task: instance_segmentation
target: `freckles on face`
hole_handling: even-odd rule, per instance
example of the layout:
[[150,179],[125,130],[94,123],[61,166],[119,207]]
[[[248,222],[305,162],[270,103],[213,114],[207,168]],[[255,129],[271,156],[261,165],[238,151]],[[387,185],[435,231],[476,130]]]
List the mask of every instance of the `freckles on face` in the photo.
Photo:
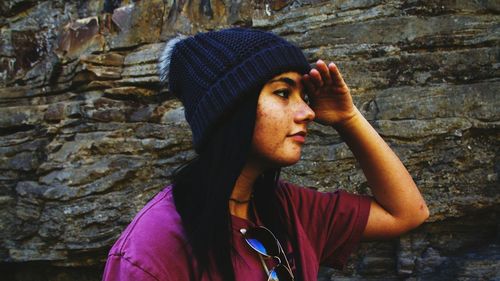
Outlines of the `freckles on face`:
[[285,77],[295,82],[295,88],[284,82],[267,83],[260,92],[257,106],[256,121],[252,142],[252,148],[253,156],[260,160],[260,164],[267,167],[274,168],[292,165],[300,160],[301,150],[302,143],[298,142],[289,136],[292,134],[306,130],[307,124],[310,120],[305,120],[312,117],[306,111],[311,109],[304,102],[301,95],[302,89],[300,84],[301,78],[300,74],[293,72],[289,72],[276,77],[281,78]]
[[292,154],[286,152],[284,147],[287,133],[287,125],[285,121],[286,115],[285,109],[274,103],[269,99],[263,98],[259,98],[259,102],[257,108],[257,115],[252,144],[253,151],[263,161],[265,166],[269,166],[273,168],[290,165],[298,161],[297,156],[300,157],[300,147],[296,147],[296,152]]

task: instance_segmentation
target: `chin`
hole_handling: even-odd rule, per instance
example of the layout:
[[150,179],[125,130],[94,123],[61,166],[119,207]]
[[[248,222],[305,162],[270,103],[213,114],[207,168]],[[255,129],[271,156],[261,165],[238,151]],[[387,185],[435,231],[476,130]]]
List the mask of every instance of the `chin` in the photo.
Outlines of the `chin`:
[[300,153],[297,155],[292,155],[278,159],[275,160],[273,165],[275,168],[284,167],[290,166],[296,164],[300,159]]
[[256,153],[257,158],[259,163],[267,169],[268,167],[273,169],[290,166],[296,164],[300,160],[301,156],[301,149],[295,149],[276,151],[264,153]]

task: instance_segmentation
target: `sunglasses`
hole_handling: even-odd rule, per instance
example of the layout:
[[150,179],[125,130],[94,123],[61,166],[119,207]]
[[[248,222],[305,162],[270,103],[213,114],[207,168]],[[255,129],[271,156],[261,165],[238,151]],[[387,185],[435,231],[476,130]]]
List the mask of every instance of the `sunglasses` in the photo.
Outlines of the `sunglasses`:
[[[250,229],[239,229],[248,245],[254,250],[260,254],[259,256],[265,270],[268,275],[268,281],[294,281],[294,276],[292,272],[284,251],[275,235],[268,229],[262,226],[258,226]],[[278,261],[278,265],[273,268],[269,271],[262,257],[273,258]],[[282,259],[287,263],[283,265]]]

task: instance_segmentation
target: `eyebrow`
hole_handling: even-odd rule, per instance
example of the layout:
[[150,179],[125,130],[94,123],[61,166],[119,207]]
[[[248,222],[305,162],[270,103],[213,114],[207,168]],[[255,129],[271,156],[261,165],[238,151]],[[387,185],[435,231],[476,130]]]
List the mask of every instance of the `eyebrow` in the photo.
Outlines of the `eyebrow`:
[[291,86],[292,87],[296,87],[297,83],[292,79],[287,77],[279,77],[281,78],[274,79],[270,81],[269,80],[269,84],[277,82],[283,82]]

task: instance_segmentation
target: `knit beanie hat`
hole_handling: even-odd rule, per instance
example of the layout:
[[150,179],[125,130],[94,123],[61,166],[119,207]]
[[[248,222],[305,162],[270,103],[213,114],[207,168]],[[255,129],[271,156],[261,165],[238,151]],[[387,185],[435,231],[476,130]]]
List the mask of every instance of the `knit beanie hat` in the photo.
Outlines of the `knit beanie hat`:
[[310,70],[310,66],[301,50],[278,36],[268,32],[258,30],[239,28],[231,28],[222,30],[202,33],[190,37],[180,36],[169,41],[162,53],[159,63],[160,82],[164,85],[168,84],[169,91],[179,98],[184,106],[186,119],[192,130],[194,148],[199,153],[214,127],[227,112],[231,110],[242,97],[249,94],[258,94],[266,82],[273,77],[284,72],[295,71],[304,74]]

